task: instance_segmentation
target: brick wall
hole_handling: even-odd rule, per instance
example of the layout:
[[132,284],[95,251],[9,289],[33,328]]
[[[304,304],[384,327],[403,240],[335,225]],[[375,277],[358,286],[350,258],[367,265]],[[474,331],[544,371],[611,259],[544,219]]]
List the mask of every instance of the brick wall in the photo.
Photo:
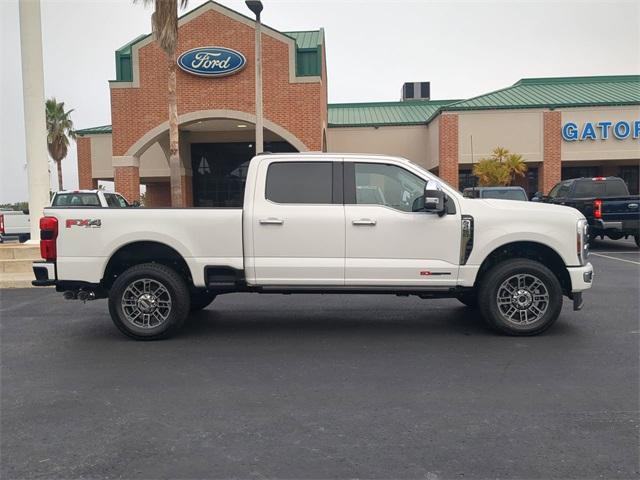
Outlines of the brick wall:
[[[179,114],[208,109],[229,109],[255,114],[255,101],[254,29],[213,10],[209,10],[180,27],[178,53],[200,46],[219,45],[234,49],[244,54],[247,60],[247,66],[237,74],[215,79],[200,77],[177,70],[177,98]],[[287,44],[263,33],[263,69],[264,113],[266,118],[286,129],[302,141],[310,150],[319,150],[322,146],[322,122],[326,117],[326,83],[289,83],[289,57]],[[151,129],[167,120],[167,58],[154,41],[139,49],[139,66],[140,88],[111,88],[113,142],[113,156],[123,156],[131,145]]]
[[79,187],[81,189],[90,189],[94,188],[94,181],[92,177],[91,152],[91,137],[79,137],[76,139],[77,149],[78,175]]
[[539,171],[539,188],[544,194],[548,194],[552,187],[561,180],[561,146],[562,142],[561,133],[561,112],[555,111],[545,111],[543,114],[543,162]]
[[134,166],[120,166],[118,167],[114,167],[114,173],[115,191],[121,194],[131,203],[140,200],[140,185],[139,168]]
[[458,165],[459,161],[458,134],[458,114],[453,114],[445,113],[441,115],[439,122],[439,158],[438,175],[445,181],[456,188],[458,188]]
[[145,207],[171,207],[171,197],[170,182],[155,182],[146,184]]

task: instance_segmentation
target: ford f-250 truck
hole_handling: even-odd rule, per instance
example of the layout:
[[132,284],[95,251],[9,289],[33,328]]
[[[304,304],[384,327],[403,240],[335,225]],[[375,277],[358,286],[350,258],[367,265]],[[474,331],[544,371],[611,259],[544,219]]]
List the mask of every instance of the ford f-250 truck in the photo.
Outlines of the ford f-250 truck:
[[206,307],[218,295],[231,292],[282,293],[341,293],[415,295],[425,298],[452,297],[477,308],[491,327],[511,335],[534,335],[549,328],[559,316],[565,295],[573,300],[574,309],[582,308],[582,292],[592,287],[593,268],[588,261],[587,222],[579,211],[560,206],[498,200],[467,199],[431,173],[406,160],[387,156],[296,153],[261,155],[253,158],[248,169],[243,208],[140,209],[48,208],[40,222],[42,262],[34,263],[35,285],[53,285],[69,299],[107,298],[111,317],[121,332],[135,339],[148,340],[167,336],[177,331],[191,311]]

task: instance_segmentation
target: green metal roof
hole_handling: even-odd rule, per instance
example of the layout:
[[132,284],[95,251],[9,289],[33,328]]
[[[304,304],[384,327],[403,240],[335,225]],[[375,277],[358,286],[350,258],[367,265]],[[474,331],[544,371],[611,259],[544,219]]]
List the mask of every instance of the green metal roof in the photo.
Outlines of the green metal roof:
[[329,127],[355,127],[405,125],[417,125],[427,123],[443,106],[459,101],[457,100],[406,100],[408,101],[385,102],[328,104],[328,121]]
[[102,126],[93,127],[74,131],[79,136],[91,135],[102,134],[112,134],[112,125],[104,125]]
[[322,43],[322,38],[320,30],[315,30],[313,31],[299,31],[283,32],[284,34],[293,38],[296,40],[296,44],[298,49],[315,49],[319,47]]
[[635,105],[640,104],[640,75],[624,75],[622,76],[564,77],[548,78],[528,78],[520,80],[512,86],[449,105],[442,109],[448,111],[523,108],[547,108],[593,106]]

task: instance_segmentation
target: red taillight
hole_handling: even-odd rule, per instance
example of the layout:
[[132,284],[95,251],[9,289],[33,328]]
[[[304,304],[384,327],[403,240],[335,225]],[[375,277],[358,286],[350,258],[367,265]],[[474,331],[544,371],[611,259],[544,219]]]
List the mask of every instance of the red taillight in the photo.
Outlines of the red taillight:
[[2,214],[0,214],[0,234],[5,234],[4,217],[4,215]]
[[597,220],[602,218],[602,200],[598,199],[595,199],[593,205],[594,216]]
[[592,180],[595,181],[602,181],[606,180],[606,177],[598,176],[600,177],[593,177]]
[[42,258],[48,261],[55,261],[57,257],[56,241],[58,234],[58,220],[54,217],[42,217],[39,222],[40,230],[40,249]]

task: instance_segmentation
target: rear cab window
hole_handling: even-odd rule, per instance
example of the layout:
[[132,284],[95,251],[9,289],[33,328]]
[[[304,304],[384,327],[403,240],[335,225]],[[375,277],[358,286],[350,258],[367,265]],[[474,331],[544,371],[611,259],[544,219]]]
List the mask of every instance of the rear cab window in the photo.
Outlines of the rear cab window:
[[51,205],[57,207],[101,207],[97,193],[93,193],[73,192],[75,193],[68,193],[56,194]]
[[333,204],[337,192],[334,192],[333,169],[333,162],[304,162],[275,162],[270,164],[267,171],[265,198],[275,203],[284,204]]

